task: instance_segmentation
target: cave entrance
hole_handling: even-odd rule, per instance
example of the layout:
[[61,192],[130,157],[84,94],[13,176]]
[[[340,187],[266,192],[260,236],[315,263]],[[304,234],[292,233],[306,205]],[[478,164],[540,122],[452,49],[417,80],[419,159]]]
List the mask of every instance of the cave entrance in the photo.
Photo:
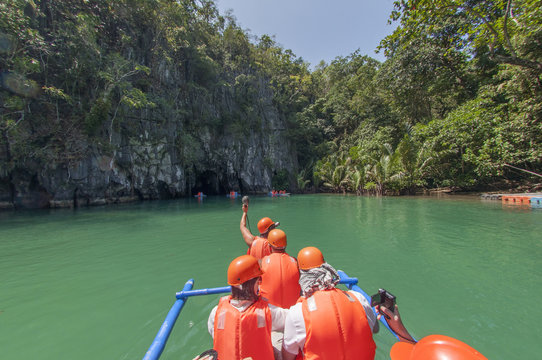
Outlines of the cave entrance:
[[219,177],[215,172],[211,171],[205,171],[197,176],[196,180],[195,185],[192,189],[192,194],[196,194],[200,192],[207,195],[212,195],[225,194],[226,190],[220,182]]

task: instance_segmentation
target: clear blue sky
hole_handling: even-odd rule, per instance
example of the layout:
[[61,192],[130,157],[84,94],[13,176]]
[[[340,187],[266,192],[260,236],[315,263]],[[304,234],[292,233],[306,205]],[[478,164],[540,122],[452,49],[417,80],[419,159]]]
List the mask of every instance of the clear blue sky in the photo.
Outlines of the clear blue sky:
[[274,37],[275,41],[285,49],[290,49],[299,57],[310,63],[313,69],[322,59],[328,63],[338,56],[347,56],[359,48],[362,55],[367,55],[382,61],[386,60],[383,53],[376,54],[375,50],[381,39],[392,33],[396,25],[389,25],[387,21],[393,8],[393,0],[214,0],[220,12],[223,16],[227,10],[231,8],[239,26],[254,35],[260,36],[266,34]]

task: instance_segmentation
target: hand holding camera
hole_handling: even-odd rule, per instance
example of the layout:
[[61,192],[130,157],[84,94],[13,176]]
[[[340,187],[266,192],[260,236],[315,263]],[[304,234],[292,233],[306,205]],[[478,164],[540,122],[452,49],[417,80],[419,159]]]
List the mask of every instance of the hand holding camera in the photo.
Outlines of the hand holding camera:
[[379,289],[378,293],[372,296],[371,297],[371,306],[376,307],[376,311],[378,314],[378,319],[383,315],[386,319],[388,324],[393,331],[397,334],[401,341],[412,343],[417,342],[409,333],[403,323],[396,305],[396,297],[384,289]]
[[378,311],[386,317],[386,319],[390,319],[390,316],[386,314],[382,311],[379,310],[381,305],[388,309],[392,314],[395,312],[396,298],[395,296],[384,289],[379,289],[377,294],[371,295],[371,308],[376,306]]

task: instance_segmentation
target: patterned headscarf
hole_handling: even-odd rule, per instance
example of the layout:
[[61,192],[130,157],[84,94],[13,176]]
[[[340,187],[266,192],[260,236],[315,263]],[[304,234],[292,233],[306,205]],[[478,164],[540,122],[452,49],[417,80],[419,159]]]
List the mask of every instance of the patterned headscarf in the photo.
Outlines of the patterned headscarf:
[[339,282],[340,278],[336,270],[332,266],[327,263],[323,263],[321,266],[307,270],[300,270],[300,277],[299,282],[303,296],[307,298],[311,296],[316,291],[321,290],[332,289]]

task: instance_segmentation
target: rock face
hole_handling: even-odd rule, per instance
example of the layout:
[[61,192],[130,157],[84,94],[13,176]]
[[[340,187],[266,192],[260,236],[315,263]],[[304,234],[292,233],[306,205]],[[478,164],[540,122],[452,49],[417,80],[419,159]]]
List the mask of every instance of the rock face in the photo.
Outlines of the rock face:
[[212,195],[234,191],[245,193],[269,191],[274,183],[294,190],[297,165],[295,144],[291,138],[294,115],[299,109],[290,88],[291,76],[306,73],[305,66],[289,51],[284,51],[265,35],[258,44],[253,44],[249,35],[236,25],[233,17],[221,17],[212,2],[176,1],[139,1],[135,7],[131,2],[121,1],[92,3],[60,1],[15,2],[0,16],[3,27],[0,68],[0,208],[76,206],[143,199],[163,199],[190,196],[200,191]]
[[[264,79],[256,79],[252,84],[256,90],[255,101],[248,104],[238,104],[235,87],[229,85],[202,92],[192,92],[168,106],[159,106],[143,110],[127,109],[109,126],[111,119],[106,119],[104,129],[110,128],[110,132],[105,131],[97,138],[84,137],[78,144],[82,155],[75,160],[46,162],[30,161],[18,165],[9,173],[5,170],[1,173],[0,200],[4,208],[35,208],[95,205],[134,200],[178,198],[191,195],[200,191],[206,194],[224,194],[232,190],[245,194],[271,191],[273,176],[279,171],[287,171],[291,178],[298,171],[294,145],[285,136],[286,126],[283,114],[273,105],[272,90]],[[291,190],[295,185],[294,181],[290,180]],[[160,76],[170,72],[164,69]]]

